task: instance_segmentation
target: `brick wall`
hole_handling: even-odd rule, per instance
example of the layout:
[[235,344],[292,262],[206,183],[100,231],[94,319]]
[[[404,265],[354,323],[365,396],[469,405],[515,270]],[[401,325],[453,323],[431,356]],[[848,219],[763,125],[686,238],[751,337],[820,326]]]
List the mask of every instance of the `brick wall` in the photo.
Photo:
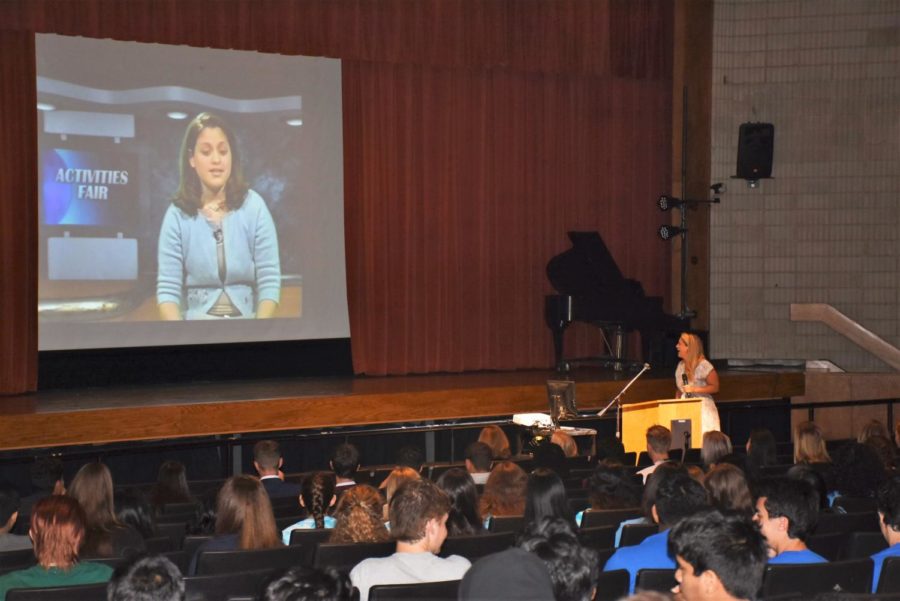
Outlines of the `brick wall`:
[[[711,353],[714,358],[786,358],[829,359],[849,371],[881,371],[889,368],[821,324],[789,322],[790,302],[818,302],[830,304],[893,344],[900,347],[900,135],[900,0],[716,0],[713,55],[712,182],[725,181],[729,189],[711,213]],[[772,122],[775,127],[773,178],[750,190],[743,181],[729,179],[735,172],[738,126],[747,121]]]

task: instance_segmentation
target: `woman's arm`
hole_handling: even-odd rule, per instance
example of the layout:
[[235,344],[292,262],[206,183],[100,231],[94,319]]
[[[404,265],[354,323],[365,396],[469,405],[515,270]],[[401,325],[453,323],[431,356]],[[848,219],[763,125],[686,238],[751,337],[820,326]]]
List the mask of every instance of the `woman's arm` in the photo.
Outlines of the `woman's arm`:
[[253,260],[256,271],[256,291],[257,301],[256,314],[257,318],[271,318],[280,300],[281,276],[279,252],[277,234],[273,219],[263,200],[257,196],[260,205],[258,211],[254,236],[254,255]]
[[178,209],[171,206],[165,215],[161,228],[158,244],[158,260],[157,301],[160,318],[164,320],[178,320],[182,319],[180,308],[183,293],[184,263],[183,244],[182,237],[177,215]]
[[178,305],[173,302],[163,302],[158,305],[158,308],[160,319],[170,321],[181,320],[182,318]]
[[706,378],[707,385],[705,386],[692,385],[685,386],[685,391],[688,392],[713,395],[718,392],[720,388],[720,383],[718,375],[714,367],[712,367]]
[[274,313],[277,307],[277,303],[268,299],[262,299],[257,307],[256,316],[259,319],[265,319],[274,317]]

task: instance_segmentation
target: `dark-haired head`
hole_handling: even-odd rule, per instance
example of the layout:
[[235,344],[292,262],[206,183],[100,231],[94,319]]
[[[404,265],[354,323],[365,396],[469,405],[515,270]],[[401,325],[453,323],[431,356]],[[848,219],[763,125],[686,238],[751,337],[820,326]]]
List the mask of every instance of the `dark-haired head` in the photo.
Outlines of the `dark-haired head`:
[[562,519],[574,525],[574,519],[569,506],[564,484],[560,477],[554,471],[544,468],[537,468],[528,477],[526,492],[526,500],[524,516],[526,524],[538,523],[546,518]]
[[265,586],[260,601],[339,601],[351,599],[352,585],[346,575],[332,568],[318,569],[302,566],[295,566],[283,572],[277,573]]
[[519,539],[518,546],[534,554],[542,560],[547,568],[553,585],[555,599],[570,601],[588,601],[593,599],[599,575],[599,563],[595,552],[581,545],[570,524],[567,520],[548,517],[527,525],[523,534]]
[[887,478],[883,462],[877,453],[869,446],[855,442],[850,442],[841,446],[835,453],[833,463],[835,489],[843,496],[873,498],[880,484]]
[[761,498],[769,519],[784,517],[788,520],[787,536],[791,539],[798,539],[805,542],[808,536],[814,529],[818,521],[819,505],[818,496],[810,484],[803,480],[798,480],[786,477],[766,478],[757,484],[754,491],[757,498],[757,504]]
[[152,504],[158,507],[168,503],[183,503],[192,501],[190,490],[187,483],[186,468],[180,461],[165,461],[160,466],[156,484],[153,489]]
[[116,516],[120,523],[130,526],[139,532],[145,539],[153,537],[155,533],[155,527],[152,508],[144,494],[139,489],[131,487],[114,491],[114,503]]
[[112,601],[183,601],[185,597],[185,584],[180,570],[167,558],[163,556],[138,556],[115,570],[107,587],[107,600]]
[[478,507],[478,494],[476,486],[472,478],[467,471],[461,468],[451,468],[443,473],[437,480],[437,486],[446,493],[450,501],[450,508],[448,520],[446,525],[449,536],[475,534],[483,531],[483,522]]
[[596,510],[628,508],[640,506],[640,490],[629,472],[620,464],[605,460],[598,463],[588,480],[588,485],[591,504],[591,508]]
[[657,519],[661,529],[673,527],[683,519],[709,507],[706,491],[701,484],[688,475],[676,472],[665,473],[658,484],[654,506]]
[[335,494],[336,480],[335,475],[330,472],[316,472],[306,477],[303,481],[301,488],[301,502],[314,520],[316,528],[325,528],[324,520],[327,510],[336,500]]
[[342,443],[336,447],[332,452],[330,463],[331,468],[339,478],[352,478],[359,466],[360,460],[359,450],[352,443]]

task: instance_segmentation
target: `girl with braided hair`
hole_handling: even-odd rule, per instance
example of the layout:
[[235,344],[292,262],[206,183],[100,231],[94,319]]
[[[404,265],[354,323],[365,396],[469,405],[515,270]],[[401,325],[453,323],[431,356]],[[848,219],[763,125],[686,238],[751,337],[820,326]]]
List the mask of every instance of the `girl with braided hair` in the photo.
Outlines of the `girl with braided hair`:
[[334,528],[336,520],[327,514],[328,509],[333,506],[336,500],[335,492],[336,480],[334,473],[330,472],[316,472],[304,479],[301,489],[300,505],[306,509],[310,516],[282,530],[282,538],[285,545],[290,544],[291,531],[297,529],[311,529]]

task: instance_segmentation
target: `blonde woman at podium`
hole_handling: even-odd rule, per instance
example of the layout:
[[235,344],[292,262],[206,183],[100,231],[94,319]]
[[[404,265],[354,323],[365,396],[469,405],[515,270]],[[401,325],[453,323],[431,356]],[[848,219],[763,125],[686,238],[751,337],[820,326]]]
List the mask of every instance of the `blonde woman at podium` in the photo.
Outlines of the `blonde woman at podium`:
[[720,422],[718,412],[712,394],[719,392],[719,377],[714,367],[705,357],[702,341],[697,335],[689,333],[682,333],[676,346],[678,356],[680,361],[676,369],[675,378],[678,391],[677,396],[681,398],[702,398],[701,411],[701,432],[705,433],[709,431],[720,430]]

